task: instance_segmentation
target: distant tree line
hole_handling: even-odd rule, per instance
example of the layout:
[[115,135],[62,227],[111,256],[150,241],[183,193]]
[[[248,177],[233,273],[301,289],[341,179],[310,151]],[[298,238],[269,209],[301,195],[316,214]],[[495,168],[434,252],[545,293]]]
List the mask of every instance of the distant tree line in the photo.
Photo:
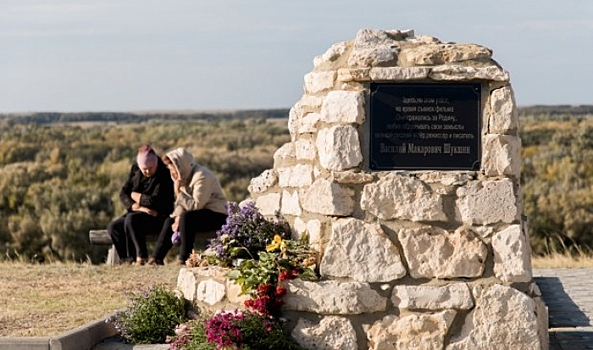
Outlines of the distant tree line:
[[593,105],[555,105],[551,106],[543,105],[536,105],[532,106],[519,107],[517,110],[520,117],[525,116],[536,116],[559,117],[565,116],[569,117],[576,116],[582,116],[593,115]]
[[244,110],[220,112],[153,112],[139,113],[103,112],[77,112],[73,113],[41,112],[22,114],[0,114],[0,125],[9,126],[17,124],[36,124],[40,125],[47,124],[81,122],[104,122],[127,123],[137,123],[152,120],[182,121],[209,120],[225,120],[236,119],[259,118],[269,119],[278,118],[285,118],[288,114],[288,109],[271,109],[267,110]]
[[[0,248],[4,251],[0,259],[18,257],[41,261],[45,259],[102,261],[106,248],[90,246],[87,233],[90,229],[105,228],[110,221],[122,214],[124,210],[118,199],[119,189],[127,174],[140,144],[149,143],[161,153],[182,146],[191,150],[199,161],[217,174],[230,200],[240,201],[248,197],[247,188],[251,179],[273,166],[273,154],[283,144],[290,140],[286,124],[287,110],[279,110],[184,114],[78,113],[38,113],[27,115],[0,115]],[[522,144],[522,190],[524,211],[529,221],[531,243],[535,254],[546,254],[554,251],[589,252],[593,246],[593,106],[535,106],[519,108]]]

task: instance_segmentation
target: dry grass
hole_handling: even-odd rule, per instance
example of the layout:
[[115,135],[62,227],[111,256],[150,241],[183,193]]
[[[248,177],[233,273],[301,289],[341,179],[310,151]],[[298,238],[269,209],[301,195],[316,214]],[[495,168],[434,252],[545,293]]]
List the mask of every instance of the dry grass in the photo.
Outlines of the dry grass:
[[174,265],[158,266],[114,266],[66,263],[67,264],[56,263],[41,265],[34,265],[17,262],[0,262],[0,335],[13,337],[54,336],[107,316],[117,310],[123,309],[127,305],[126,292],[146,289],[152,285],[162,284],[175,288],[179,267]]
[[532,257],[532,264],[533,268],[593,268],[593,255],[584,255],[580,254],[576,257],[568,254],[557,253],[553,253],[545,256]]
[[[174,265],[158,266],[114,266],[67,263],[54,263],[42,265],[35,265],[18,262],[0,262],[0,336],[9,336],[13,337],[54,336],[74,329],[88,323],[105,317],[117,310],[123,309],[127,305],[126,292],[146,289],[151,285],[162,284],[175,288],[179,267]],[[533,268],[576,268],[593,267],[593,255],[580,255],[575,258],[567,254],[555,253],[544,257],[532,257]]]

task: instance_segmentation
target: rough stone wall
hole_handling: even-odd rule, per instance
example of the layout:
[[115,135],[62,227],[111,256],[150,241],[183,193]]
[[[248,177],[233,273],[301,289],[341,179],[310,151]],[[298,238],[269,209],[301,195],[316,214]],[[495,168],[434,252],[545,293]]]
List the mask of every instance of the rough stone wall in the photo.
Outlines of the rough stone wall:
[[[314,70],[304,77],[304,95],[291,109],[288,126],[292,139],[274,154],[274,167],[252,180],[249,190],[261,212],[269,216],[278,212],[290,222],[296,236],[306,232],[323,254],[320,266],[323,282],[313,283],[296,280],[287,283],[286,314],[294,337],[308,349],[547,349],[547,313],[532,277],[527,225],[523,216],[519,185],[521,143],[518,134],[518,119],[508,73],[492,59],[492,51],[480,45],[444,43],[431,36],[414,36],[413,31],[362,29],[353,40],[336,44],[314,59]],[[477,171],[368,171],[368,142],[369,88],[371,82],[480,82],[482,94],[481,168]]]

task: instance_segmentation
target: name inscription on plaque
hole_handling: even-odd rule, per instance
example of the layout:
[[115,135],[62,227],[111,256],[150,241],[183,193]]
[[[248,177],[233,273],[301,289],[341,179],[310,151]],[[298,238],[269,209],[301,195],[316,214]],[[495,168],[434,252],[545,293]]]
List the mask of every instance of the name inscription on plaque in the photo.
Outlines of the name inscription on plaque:
[[369,166],[371,170],[395,170],[399,169],[420,170],[479,170],[481,147],[480,135],[481,113],[481,84],[422,83],[375,83],[371,85],[370,104],[370,159]]

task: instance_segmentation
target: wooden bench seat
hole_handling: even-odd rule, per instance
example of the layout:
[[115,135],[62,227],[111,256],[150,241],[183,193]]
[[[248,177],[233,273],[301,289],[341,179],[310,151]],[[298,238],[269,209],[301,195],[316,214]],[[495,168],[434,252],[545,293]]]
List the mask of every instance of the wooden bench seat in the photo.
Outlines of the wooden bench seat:
[[[100,229],[96,230],[89,230],[89,240],[92,245],[110,245],[105,263],[108,265],[118,265],[120,262],[119,256],[115,247],[107,230],[105,229]],[[203,232],[199,234],[195,241],[194,247],[200,250],[204,250],[211,239],[216,237],[216,231],[211,231],[207,232]],[[157,236],[153,235],[146,236],[147,241],[156,241]]]
[[100,230],[89,230],[89,240],[92,245],[110,245],[105,263],[108,265],[118,265],[120,261],[119,256],[115,247],[113,244],[111,237],[106,229]]

